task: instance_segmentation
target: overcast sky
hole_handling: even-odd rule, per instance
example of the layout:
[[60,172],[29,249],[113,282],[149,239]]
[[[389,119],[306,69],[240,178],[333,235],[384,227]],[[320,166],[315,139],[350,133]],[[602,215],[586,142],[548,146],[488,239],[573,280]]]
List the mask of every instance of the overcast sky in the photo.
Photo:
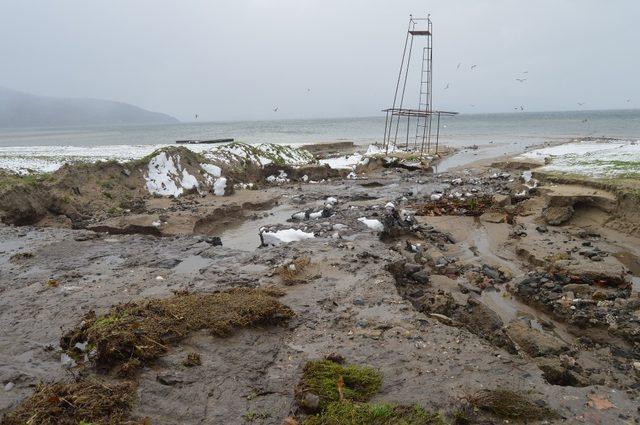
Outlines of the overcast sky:
[[[458,0],[427,1],[367,0],[0,0],[0,86],[50,96],[102,98],[127,102],[188,121],[198,112],[201,120],[216,120],[372,116],[391,104],[409,15],[431,14],[434,22],[434,103],[439,109],[466,112],[507,112],[522,105],[528,110],[640,108],[640,1],[636,0]],[[417,97],[417,85],[408,89],[412,99]],[[514,79],[527,78],[522,84]]]

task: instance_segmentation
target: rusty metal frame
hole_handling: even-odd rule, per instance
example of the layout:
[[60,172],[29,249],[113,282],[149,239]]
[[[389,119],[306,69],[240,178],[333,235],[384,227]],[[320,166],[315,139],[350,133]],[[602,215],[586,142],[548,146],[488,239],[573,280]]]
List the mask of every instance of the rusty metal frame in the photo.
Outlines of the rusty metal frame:
[[[435,153],[438,153],[440,128],[440,117],[457,115],[457,112],[433,110],[433,26],[430,15],[426,18],[415,18],[410,14],[408,27],[399,71],[394,94],[393,106],[382,111],[386,113],[385,124],[382,146],[388,154],[390,148],[397,149],[402,117],[407,117],[406,131],[404,149],[410,150],[411,119],[415,117],[416,129],[412,150],[417,152],[419,147],[420,156],[431,153],[432,141],[433,116],[436,116],[435,141]],[[422,64],[420,78],[419,96],[417,108],[405,108],[405,97],[414,43],[414,37],[423,37],[425,41],[422,53]]]

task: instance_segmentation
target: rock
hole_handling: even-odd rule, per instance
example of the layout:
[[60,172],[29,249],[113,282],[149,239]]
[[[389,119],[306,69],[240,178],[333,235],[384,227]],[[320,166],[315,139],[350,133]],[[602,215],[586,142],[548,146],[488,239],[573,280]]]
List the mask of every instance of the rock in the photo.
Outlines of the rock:
[[311,412],[314,412],[318,410],[320,400],[319,396],[310,392],[306,392],[303,396],[300,403],[302,407]]
[[220,237],[214,236],[208,236],[203,239],[203,241],[208,243],[212,245],[213,246],[222,246],[222,242]]
[[176,258],[168,258],[159,260],[156,261],[151,263],[150,266],[152,267],[156,267],[160,268],[169,269],[176,267],[177,265],[181,263],[181,260]]
[[9,382],[5,384],[4,389],[6,391],[11,391],[13,389],[14,385],[14,383],[13,382]]
[[424,269],[419,271],[412,274],[412,278],[417,282],[422,284],[426,284],[430,282],[430,277],[429,273],[425,270]]
[[511,198],[509,195],[495,194],[492,198],[492,203],[494,206],[503,207],[510,204],[511,202]]
[[548,207],[543,210],[542,215],[546,223],[550,225],[559,225],[564,223],[572,217],[575,209],[571,206],[551,206],[553,207]]
[[568,350],[568,346],[564,342],[548,333],[531,328],[522,322],[517,321],[510,324],[506,329],[507,335],[524,351],[531,356],[535,357],[559,354]]
[[506,222],[507,217],[506,214],[499,212],[493,212],[489,211],[484,213],[480,216],[480,220],[483,221],[493,223],[502,223]]
[[596,289],[590,285],[586,284],[567,284],[562,287],[563,292],[572,292],[580,298],[589,297],[594,293]]
[[583,387],[589,385],[589,382],[584,378],[566,367],[558,357],[541,357],[534,359],[537,365],[543,373],[543,376],[547,382],[553,385]]
[[547,226],[543,225],[539,225],[541,226],[537,226],[536,229],[539,233],[547,233],[548,231],[548,230]]
[[485,265],[482,266],[482,270],[483,274],[496,281],[502,280],[501,279],[501,275],[499,271],[492,267],[485,264]]
[[407,263],[404,265],[404,269],[407,274],[412,274],[421,270],[422,268],[419,264],[413,263]]
[[353,304],[355,305],[362,306],[365,304],[363,300],[359,298],[357,298],[353,300]]

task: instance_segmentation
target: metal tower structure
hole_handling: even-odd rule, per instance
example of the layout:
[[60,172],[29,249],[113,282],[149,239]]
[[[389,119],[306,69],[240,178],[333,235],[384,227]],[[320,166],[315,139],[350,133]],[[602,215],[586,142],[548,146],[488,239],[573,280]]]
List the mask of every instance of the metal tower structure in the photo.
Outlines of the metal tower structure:
[[[415,18],[410,15],[408,27],[392,107],[384,110],[386,114],[383,148],[388,152],[390,148],[403,148],[407,151],[412,150],[422,155],[431,153],[432,147],[432,133],[435,133],[434,153],[438,152],[440,120],[440,116],[455,116],[458,112],[439,111],[433,109],[433,94],[432,90],[433,76],[433,26],[430,15],[426,18]],[[406,91],[411,71],[411,61],[414,50],[414,44],[422,43],[422,59],[419,80],[419,93],[417,105],[413,108],[406,106]],[[411,135],[413,126],[415,129],[415,135]],[[434,115],[436,118],[435,129],[433,121]],[[406,128],[404,120],[406,116]],[[414,125],[410,122],[414,119]]]

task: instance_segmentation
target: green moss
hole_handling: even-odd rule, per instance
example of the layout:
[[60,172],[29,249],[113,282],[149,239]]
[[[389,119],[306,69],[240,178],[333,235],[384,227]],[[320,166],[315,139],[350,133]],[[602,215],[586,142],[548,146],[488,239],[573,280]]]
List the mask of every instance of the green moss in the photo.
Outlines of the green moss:
[[252,422],[256,420],[258,420],[270,418],[271,414],[267,411],[260,411],[256,412],[252,411],[246,411],[242,416],[243,419],[247,422]]
[[305,366],[299,389],[301,396],[308,391],[320,397],[319,407],[323,409],[327,404],[340,400],[340,395],[338,390],[340,377],[344,384],[342,391],[345,399],[362,402],[369,400],[378,390],[381,384],[382,378],[379,372],[369,367],[346,366],[327,360],[308,362]]
[[330,403],[324,411],[317,415],[308,417],[303,423],[303,425],[432,425],[444,425],[445,423],[440,415],[428,412],[419,406],[401,406],[383,403],[377,404],[346,402],[336,402]]

